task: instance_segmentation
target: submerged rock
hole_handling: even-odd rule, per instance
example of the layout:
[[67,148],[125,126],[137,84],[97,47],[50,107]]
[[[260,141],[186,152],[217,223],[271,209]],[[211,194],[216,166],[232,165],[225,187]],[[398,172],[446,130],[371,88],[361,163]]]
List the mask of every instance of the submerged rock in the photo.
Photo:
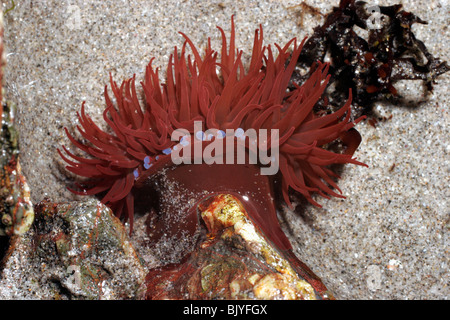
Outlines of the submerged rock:
[[150,270],[147,276],[147,299],[288,299],[309,300],[318,298],[312,285],[303,279],[296,271],[296,265],[292,263],[292,257],[286,257],[284,252],[279,250],[271,243],[251,220],[246,211],[238,199],[232,195],[220,194],[205,199],[198,206],[203,225],[204,235],[200,239],[194,250],[185,256],[180,263],[174,263]]
[[0,236],[21,235],[30,229],[34,216],[33,206],[30,199],[30,190],[25,177],[21,172],[21,168],[19,160],[19,153],[17,139],[17,133],[14,126],[14,105],[9,102],[3,104],[2,126],[0,134]]
[[142,286],[145,278],[145,271],[129,240],[128,234],[119,220],[111,213],[110,209],[96,200],[84,202],[75,202],[59,204],[43,201],[36,206],[36,218],[32,229],[24,235],[12,237],[9,251],[4,259],[2,275],[0,282],[0,298],[5,299],[141,299],[145,291]]
[[15,104],[9,101],[5,101],[3,91],[3,69],[6,63],[3,42],[3,18],[0,11],[0,120],[1,124],[0,129],[0,236],[20,235],[28,231],[32,223],[34,215],[33,208],[30,198],[30,190],[27,184],[26,179],[22,174],[19,159],[18,135],[14,124]]

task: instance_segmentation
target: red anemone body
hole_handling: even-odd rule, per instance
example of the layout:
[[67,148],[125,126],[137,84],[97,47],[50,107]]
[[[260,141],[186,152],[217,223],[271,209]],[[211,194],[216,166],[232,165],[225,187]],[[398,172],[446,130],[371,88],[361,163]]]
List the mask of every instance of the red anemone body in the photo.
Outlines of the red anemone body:
[[[338,163],[363,164],[353,158],[353,154],[360,142],[360,135],[352,128],[364,117],[351,121],[351,92],[347,103],[334,113],[323,116],[315,115],[313,107],[321,97],[329,80],[327,64],[318,63],[312,76],[302,85],[294,85],[294,89],[287,90],[303,44],[293,39],[283,47],[275,45],[278,51],[275,56],[270,45],[263,46],[262,26],[256,31],[250,65],[246,69],[242,62],[242,51],[236,49],[233,19],[229,46],[222,28],[222,48],[220,53],[213,50],[209,42],[202,56],[187,36],[182,34],[186,41],[179,52],[176,47],[169,60],[165,84],[160,83],[158,71],[149,64],[146,69],[145,79],[141,84],[146,104],[141,107],[135,86],[135,77],[125,81],[119,86],[111,79],[110,83],[115,102],[110,97],[105,86],[106,109],[103,114],[104,119],[111,129],[107,132],[99,128],[84,111],[84,104],[78,116],[80,125],[76,127],[86,142],[77,141],[66,129],[67,135],[74,145],[90,156],[83,158],[63,147],[65,154],[59,150],[60,155],[68,163],[67,170],[89,179],[72,192],[85,195],[102,194],[102,202],[110,206],[117,216],[133,224],[134,199],[132,190],[137,180],[149,178],[164,166],[171,164],[171,156],[165,152],[178,142],[171,141],[171,133],[177,129],[185,129],[194,135],[194,121],[201,121],[206,129],[279,129],[279,166],[281,173],[281,190],[286,203],[290,205],[289,190],[293,189],[315,205],[319,205],[310,197],[314,191],[324,196],[342,196],[334,180],[337,176],[328,166]],[[340,138],[348,148],[342,153],[335,153],[322,148],[327,144]],[[185,53],[189,45],[192,55]]]

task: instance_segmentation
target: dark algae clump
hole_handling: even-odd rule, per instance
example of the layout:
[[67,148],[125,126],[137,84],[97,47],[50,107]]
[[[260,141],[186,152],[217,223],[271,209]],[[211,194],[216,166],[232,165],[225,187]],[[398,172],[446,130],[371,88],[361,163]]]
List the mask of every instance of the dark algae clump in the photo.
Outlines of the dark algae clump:
[[395,104],[403,98],[396,92],[395,83],[400,80],[422,80],[428,93],[432,90],[433,84],[438,76],[450,70],[447,63],[433,56],[422,41],[416,38],[412,30],[413,23],[428,24],[412,13],[402,10],[402,5],[382,6],[371,6],[362,1],[346,0],[341,0],[339,7],[335,7],[332,12],[326,15],[324,24],[315,28],[314,33],[306,42],[298,60],[297,69],[293,76],[293,80],[298,83],[304,82],[315,69],[313,64],[317,61],[329,61],[331,78],[329,87],[323,100],[316,105],[317,111],[324,110],[337,106],[347,99],[348,88],[352,88],[354,117],[365,115],[372,116],[373,102],[387,100]]

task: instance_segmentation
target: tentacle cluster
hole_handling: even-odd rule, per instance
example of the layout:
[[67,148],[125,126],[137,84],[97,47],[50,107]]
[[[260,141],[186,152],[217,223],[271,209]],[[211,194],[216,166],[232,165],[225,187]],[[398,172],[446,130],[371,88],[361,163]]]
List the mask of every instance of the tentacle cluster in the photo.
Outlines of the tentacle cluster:
[[[280,138],[280,168],[282,179],[282,190],[285,200],[289,204],[289,188],[299,192],[313,204],[318,205],[311,197],[312,193],[342,197],[331,188],[340,191],[333,179],[336,175],[328,166],[337,163],[363,164],[351,157],[360,142],[360,137],[351,130],[363,117],[350,122],[351,92],[347,103],[337,112],[324,116],[314,114],[313,107],[323,94],[329,79],[327,75],[328,65],[318,62],[314,73],[305,83],[291,91],[287,89],[304,41],[298,45],[295,37],[283,47],[275,45],[278,52],[275,56],[270,45],[263,47],[263,33],[261,25],[255,33],[252,55],[248,69],[244,68],[242,61],[243,52],[235,48],[235,37],[233,18],[229,46],[223,29],[219,28],[222,36],[222,48],[220,54],[212,49],[209,40],[203,58],[190,39],[182,33],[185,40],[180,52],[176,47],[169,61],[165,84],[160,83],[158,70],[152,67],[152,61],[147,65],[145,79],[141,83],[146,105],[141,107],[135,87],[135,77],[123,82],[120,87],[111,78],[110,83],[115,102],[110,98],[105,86],[106,108],[102,116],[111,129],[109,133],[102,130],[85,114],[84,103],[78,116],[80,125],[76,127],[86,142],[79,142],[66,130],[69,139],[77,147],[90,156],[86,158],[80,157],[63,147],[65,154],[59,149],[60,156],[68,163],[67,169],[76,174],[90,179],[73,192],[84,195],[103,194],[102,202],[109,205],[120,218],[133,222],[133,196],[132,189],[138,179],[151,176],[162,166],[171,162],[169,154],[175,143],[169,137],[174,130],[182,128],[194,134],[194,121],[202,121],[206,127],[222,130],[231,129],[278,129]],[[323,146],[339,138],[348,145],[347,152],[340,154],[325,150]],[[193,54],[187,55],[187,45]]]

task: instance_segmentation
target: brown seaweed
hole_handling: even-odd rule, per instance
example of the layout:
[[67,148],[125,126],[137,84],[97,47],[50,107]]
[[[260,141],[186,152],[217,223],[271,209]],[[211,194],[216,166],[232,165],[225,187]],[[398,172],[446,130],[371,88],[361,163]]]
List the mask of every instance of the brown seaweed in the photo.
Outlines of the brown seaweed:
[[302,84],[316,68],[310,66],[317,61],[329,61],[331,78],[329,88],[321,102],[316,105],[316,112],[333,110],[334,106],[339,105],[347,99],[350,87],[353,94],[353,116],[357,118],[362,115],[373,116],[373,104],[378,101],[388,101],[396,104],[402,101],[402,97],[398,93],[394,83],[400,80],[422,80],[426,93],[431,92],[436,79],[440,75],[450,70],[448,64],[440,59],[433,56],[422,41],[416,38],[411,28],[414,23],[428,24],[412,13],[402,10],[402,5],[382,6],[368,6],[364,1],[341,0],[339,7],[335,7],[325,18],[323,25],[316,27],[313,34],[307,41],[298,60],[297,69],[291,80]]

